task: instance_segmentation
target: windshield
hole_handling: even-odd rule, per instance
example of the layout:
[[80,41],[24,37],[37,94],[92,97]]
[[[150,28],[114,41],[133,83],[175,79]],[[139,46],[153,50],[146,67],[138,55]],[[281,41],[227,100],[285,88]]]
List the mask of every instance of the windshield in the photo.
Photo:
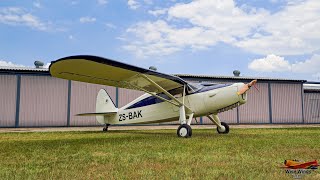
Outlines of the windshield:
[[203,88],[203,86],[199,83],[188,83],[187,86],[187,90],[189,94],[192,93],[193,93]]

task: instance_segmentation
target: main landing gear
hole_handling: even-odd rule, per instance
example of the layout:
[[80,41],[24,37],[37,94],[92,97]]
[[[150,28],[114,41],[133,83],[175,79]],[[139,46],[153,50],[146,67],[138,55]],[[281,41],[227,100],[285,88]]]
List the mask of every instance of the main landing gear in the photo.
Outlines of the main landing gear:
[[178,127],[177,132],[178,137],[181,137],[188,138],[192,136],[192,129],[190,125],[194,114],[192,113],[193,114],[188,114],[188,120],[186,120],[186,117],[185,110],[184,106],[181,106],[180,109],[180,116],[179,121],[181,125]]
[[[188,114],[187,113],[188,119],[187,121],[186,119],[186,115],[184,106],[181,106],[180,109],[180,114],[179,121],[181,125],[180,125],[177,130],[177,134],[180,138],[181,137],[187,138],[192,136],[192,129],[190,126],[194,113]],[[229,127],[227,123],[223,122],[221,122],[217,114],[213,114],[207,116],[217,127],[217,132],[220,134],[228,134],[229,132]]]
[[103,132],[107,132],[108,130],[108,128],[110,124],[105,124],[105,127],[103,128]]

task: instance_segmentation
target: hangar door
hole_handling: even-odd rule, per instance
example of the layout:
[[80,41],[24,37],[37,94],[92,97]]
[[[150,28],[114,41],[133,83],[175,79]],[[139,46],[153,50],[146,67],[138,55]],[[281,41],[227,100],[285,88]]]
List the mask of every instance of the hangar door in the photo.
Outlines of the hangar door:
[[306,93],[304,94],[304,98],[305,116],[305,123],[320,123],[320,93]]

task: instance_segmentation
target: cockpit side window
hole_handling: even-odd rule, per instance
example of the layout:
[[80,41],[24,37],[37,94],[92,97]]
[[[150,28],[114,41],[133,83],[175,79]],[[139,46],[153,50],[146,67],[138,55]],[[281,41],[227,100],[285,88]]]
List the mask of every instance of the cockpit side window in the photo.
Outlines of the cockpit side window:
[[[139,101],[125,109],[131,109],[135,108],[142,107],[150,105],[157,104],[162,102],[164,101],[154,96],[150,96],[146,98]],[[162,93],[158,94],[158,95],[166,99],[170,100],[170,98],[166,95],[163,93]]]
[[[150,96],[146,98],[139,101],[125,109],[130,109],[135,108],[142,107],[159,103],[163,102],[164,101],[154,96]],[[183,87],[178,87],[180,88],[173,89],[168,91],[168,92],[176,98],[182,97]],[[162,93],[157,94],[157,95],[164,98],[168,100],[170,100],[170,99],[167,95],[163,93]]]
[[173,89],[168,91],[168,92],[176,98],[182,97],[183,87],[178,87],[180,88]]

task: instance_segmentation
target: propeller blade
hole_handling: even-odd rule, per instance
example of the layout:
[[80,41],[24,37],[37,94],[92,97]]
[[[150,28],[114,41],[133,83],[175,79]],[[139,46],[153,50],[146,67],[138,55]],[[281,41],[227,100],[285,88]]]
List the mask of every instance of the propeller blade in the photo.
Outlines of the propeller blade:
[[257,80],[252,80],[249,84],[248,82],[249,87],[253,86],[254,85],[257,83]]
[[252,86],[255,88],[260,94],[260,92],[259,88],[255,85]]
[[245,93],[249,88],[248,84],[246,84],[243,86],[242,87],[237,93],[239,95],[241,95]]
[[242,95],[243,94],[251,88],[251,86],[254,86],[256,89],[255,85],[257,82],[257,80],[255,80],[251,81],[251,82],[244,85],[237,93],[238,95]]

